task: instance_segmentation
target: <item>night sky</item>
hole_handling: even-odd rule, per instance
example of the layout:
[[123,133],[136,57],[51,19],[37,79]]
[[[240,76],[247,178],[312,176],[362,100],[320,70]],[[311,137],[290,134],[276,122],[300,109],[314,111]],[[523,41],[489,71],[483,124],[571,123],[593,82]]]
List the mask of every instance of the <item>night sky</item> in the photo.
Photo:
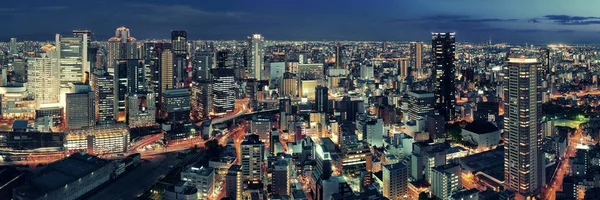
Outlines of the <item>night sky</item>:
[[594,0],[25,0],[5,0],[0,5],[0,23],[3,27],[0,33],[0,39],[7,42],[9,37],[16,37],[20,40],[53,40],[54,33],[68,33],[74,29],[88,29],[94,32],[97,40],[104,40],[112,36],[119,25],[129,27],[133,36],[139,39],[154,38],[168,38],[170,30],[179,29],[188,30],[189,39],[242,39],[253,33],[262,33],[267,40],[388,40],[396,41],[429,40],[431,32],[444,31],[456,31],[458,41],[477,42],[487,41],[491,33],[494,42],[527,43],[600,43],[600,0]]

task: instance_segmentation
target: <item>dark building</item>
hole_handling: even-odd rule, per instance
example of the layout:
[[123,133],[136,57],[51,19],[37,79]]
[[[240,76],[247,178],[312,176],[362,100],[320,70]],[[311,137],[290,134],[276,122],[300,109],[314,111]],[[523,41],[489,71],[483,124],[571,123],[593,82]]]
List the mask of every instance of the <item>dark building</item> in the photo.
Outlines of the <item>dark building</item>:
[[474,120],[483,120],[495,123],[498,117],[499,113],[499,104],[496,102],[491,102],[487,101],[489,102],[481,102],[477,103],[477,108],[475,113]]
[[171,41],[173,46],[173,50],[175,54],[187,54],[187,31],[183,30],[174,30],[172,31],[171,32]]
[[456,91],[455,82],[455,66],[454,62],[455,58],[455,33],[432,33],[432,52],[434,69],[433,71],[435,91],[435,101],[436,113],[444,117],[447,122],[453,120],[455,115],[455,111],[454,107],[456,102],[455,95]]
[[188,76],[187,70],[188,64],[187,56],[188,52],[187,43],[187,31],[181,30],[176,30],[171,32],[171,41],[173,48],[172,47],[173,53],[173,74],[174,78],[177,83],[181,83],[186,81]]
[[190,112],[191,108],[190,99],[190,94],[189,90],[185,88],[179,89],[169,89],[165,91],[164,96],[165,102],[164,111],[167,115],[167,119],[171,122],[184,122],[190,120]]
[[342,47],[340,43],[336,43],[335,60],[335,66],[337,69],[341,69],[344,68],[342,60]]
[[316,94],[315,95],[315,101],[316,111],[319,113],[323,113],[328,112],[328,88],[323,86],[317,86],[315,89]]
[[142,61],[137,59],[128,59],[124,60],[118,60],[117,68],[114,73],[114,103],[114,113],[116,113],[117,121],[124,121],[126,114],[126,98],[127,94],[132,93],[136,93],[139,91],[145,91],[145,74],[144,65]]
[[430,138],[434,140],[441,138],[445,138],[445,121],[443,117],[439,115],[429,115],[427,119],[428,127],[428,131],[430,134]]

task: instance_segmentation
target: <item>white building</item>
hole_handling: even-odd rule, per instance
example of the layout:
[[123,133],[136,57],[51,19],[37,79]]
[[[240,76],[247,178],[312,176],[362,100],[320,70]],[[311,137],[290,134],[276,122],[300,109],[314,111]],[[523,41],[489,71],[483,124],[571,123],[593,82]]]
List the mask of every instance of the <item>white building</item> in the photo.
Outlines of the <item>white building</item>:
[[77,130],[71,130],[66,132],[65,141],[65,148],[68,150],[81,150],[96,154],[107,153],[119,153],[127,151],[130,136],[127,127],[122,124],[114,124],[110,125],[90,127]]
[[56,48],[58,60],[58,67],[60,71],[60,84],[67,87],[69,83],[82,82],[86,69],[89,73],[89,67],[87,51],[88,45],[88,35],[84,34],[69,36],[64,36],[56,33]]
[[29,59],[27,64],[28,68],[27,72],[28,76],[27,90],[33,97],[38,108],[42,104],[55,103],[59,103],[60,72],[58,66],[56,54],[56,48],[49,44],[42,47],[45,52],[38,54],[38,57]]
[[485,121],[481,121],[477,120],[465,126],[462,130],[461,134],[464,140],[472,144],[477,145],[478,148],[489,148],[497,146],[499,144],[501,137],[501,132],[496,126],[489,122]]
[[452,194],[456,192],[461,188],[460,179],[459,174],[460,176],[460,166],[456,164],[441,165],[443,166],[434,167],[432,170],[432,175],[431,190],[432,194],[440,199],[448,199]]
[[254,34],[248,38],[250,58],[250,61],[247,73],[248,78],[253,78],[259,80],[263,80],[262,74],[264,69],[264,45],[265,41],[263,36],[259,34]]
[[188,167],[183,171],[181,173],[181,180],[188,182],[190,186],[198,188],[198,200],[204,200],[209,199],[209,195],[211,197],[214,189],[215,175],[215,171],[213,168],[209,168],[198,166],[193,165]]

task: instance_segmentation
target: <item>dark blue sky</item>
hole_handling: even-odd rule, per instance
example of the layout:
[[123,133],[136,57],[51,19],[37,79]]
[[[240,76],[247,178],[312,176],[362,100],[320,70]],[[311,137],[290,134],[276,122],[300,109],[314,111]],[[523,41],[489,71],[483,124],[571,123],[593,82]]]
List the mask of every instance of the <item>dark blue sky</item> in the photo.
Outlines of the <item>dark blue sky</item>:
[[458,41],[478,42],[486,40],[492,35],[494,42],[528,43],[600,43],[600,0],[594,0],[332,0],[51,0],[9,0],[0,4],[0,22],[3,28],[0,32],[0,39],[6,41],[11,36],[19,39],[52,40],[54,33],[68,33],[73,29],[91,29],[98,39],[104,40],[113,35],[118,25],[130,28],[133,36],[139,39],[150,38],[168,38],[170,30],[177,29],[188,30],[188,36],[192,39],[242,39],[253,33],[261,33],[269,40],[389,40],[397,41],[429,40],[431,31],[456,31]]

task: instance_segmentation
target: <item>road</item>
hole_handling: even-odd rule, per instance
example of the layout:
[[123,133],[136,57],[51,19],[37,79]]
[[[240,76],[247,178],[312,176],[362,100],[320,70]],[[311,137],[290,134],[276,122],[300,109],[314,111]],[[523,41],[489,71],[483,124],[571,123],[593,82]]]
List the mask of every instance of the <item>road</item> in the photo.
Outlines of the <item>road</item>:
[[550,94],[550,97],[551,99],[566,98],[564,97],[569,98],[574,94],[578,97],[582,97],[588,95],[600,95],[600,90],[595,90],[593,91],[587,91],[571,92],[564,94]]
[[542,199],[549,200],[556,200],[556,191],[562,191],[562,184],[564,176],[568,172],[569,168],[569,161],[570,157],[575,156],[576,146],[581,143],[582,133],[581,129],[576,129],[575,133],[571,136],[569,136],[568,147],[563,160],[560,161],[556,171],[550,183],[546,187],[542,188]]
[[145,158],[151,162],[147,163],[143,163],[133,170],[116,179],[113,183],[111,183],[98,192],[91,196],[88,200],[103,200],[107,199],[120,200],[125,200],[134,199],[139,195],[156,183],[159,179],[167,174],[169,170],[169,166],[176,164],[176,156],[166,154],[162,155],[150,156]]

